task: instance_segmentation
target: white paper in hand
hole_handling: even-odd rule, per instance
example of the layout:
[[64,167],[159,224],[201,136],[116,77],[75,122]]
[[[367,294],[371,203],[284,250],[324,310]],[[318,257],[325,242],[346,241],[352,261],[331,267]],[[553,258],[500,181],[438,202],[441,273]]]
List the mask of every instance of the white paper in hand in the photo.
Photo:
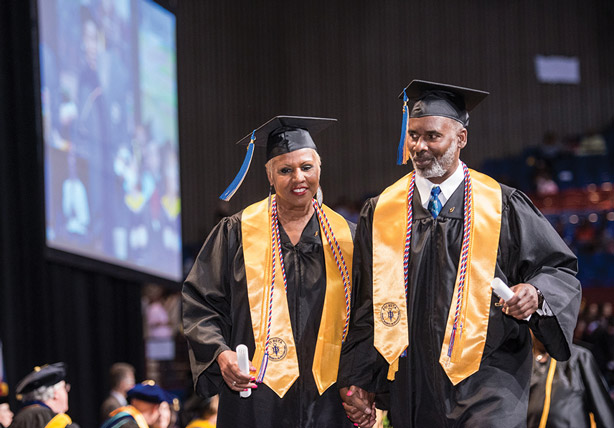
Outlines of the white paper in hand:
[[[236,351],[237,355],[239,368],[242,373],[249,375],[249,365],[248,350],[246,345],[241,344],[236,347]],[[240,397],[245,398],[249,397],[251,394],[251,389],[248,388],[247,391],[240,391]]]
[[[514,293],[500,278],[496,277],[491,281],[491,286],[495,293],[501,298],[505,301],[510,300],[514,295]],[[531,316],[530,314],[525,320],[529,320]]]
[[496,294],[505,301],[506,301],[512,298],[514,294],[512,290],[499,278],[495,277],[491,282],[491,286]]

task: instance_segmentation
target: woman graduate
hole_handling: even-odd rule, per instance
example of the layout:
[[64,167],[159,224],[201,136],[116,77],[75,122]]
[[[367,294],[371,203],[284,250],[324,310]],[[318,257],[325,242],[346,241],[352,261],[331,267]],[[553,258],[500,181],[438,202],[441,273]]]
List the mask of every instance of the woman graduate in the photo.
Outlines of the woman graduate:
[[[196,392],[205,397],[220,393],[217,427],[352,427],[345,414],[337,389],[331,387],[336,381],[341,344],[347,333],[351,287],[352,238],[355,227],[319,201],[320,158],[311,136],[329,126],[335,119],[277,116],[246,136],[239,144],[248,143],[248,153],[238,176],[220,198],[228,201],[242,182],[251,161],[254,145],[265,145],[267,158],[266,171],[274,194],[234,215],[221,220],[206,240],[183,286],[183,325],[190,347],[190,358]],[[238,344],[247,345],[251,362],[250,375],[240,372],[235,351]],[[241,399],[239,391],[250,390],[251,396]]]

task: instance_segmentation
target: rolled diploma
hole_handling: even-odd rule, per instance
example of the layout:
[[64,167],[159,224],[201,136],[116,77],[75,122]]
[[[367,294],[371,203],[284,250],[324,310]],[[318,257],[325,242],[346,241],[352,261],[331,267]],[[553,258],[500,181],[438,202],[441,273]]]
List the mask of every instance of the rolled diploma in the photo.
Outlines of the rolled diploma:
[[[244,374],[249,374],[249,365],[248,350],[245,344],[241,344],[236,347],[237,358],[238,360],[238,364],[240,371]],[[245,398],[249,397],[251,394],[251,388],[246,391],[240,391],[240,397]]]

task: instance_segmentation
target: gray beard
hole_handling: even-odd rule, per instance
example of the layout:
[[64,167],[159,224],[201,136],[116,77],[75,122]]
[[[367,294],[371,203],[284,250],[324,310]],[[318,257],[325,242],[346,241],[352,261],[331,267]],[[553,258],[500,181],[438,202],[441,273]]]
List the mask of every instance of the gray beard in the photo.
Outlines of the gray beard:
[[412,162],[417,174],[424,178],[433,178],[442,177],[446,172],[450,170],[453,165],[456,158],[455,154],[458,146],[458,144],[455,140],[440,158],[434,157],[431,164],[426,168],[417,168],[412,157]]

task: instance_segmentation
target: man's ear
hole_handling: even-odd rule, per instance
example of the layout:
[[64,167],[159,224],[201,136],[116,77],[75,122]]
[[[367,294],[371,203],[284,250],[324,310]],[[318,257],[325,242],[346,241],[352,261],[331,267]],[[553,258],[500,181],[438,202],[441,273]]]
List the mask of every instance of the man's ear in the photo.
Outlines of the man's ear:
[[462,130],[457,134],[458,138],[458,145],[460,149],[462,149],[466,146],[467,142],[467,134],[468,132],[466,128],[462,128]]

